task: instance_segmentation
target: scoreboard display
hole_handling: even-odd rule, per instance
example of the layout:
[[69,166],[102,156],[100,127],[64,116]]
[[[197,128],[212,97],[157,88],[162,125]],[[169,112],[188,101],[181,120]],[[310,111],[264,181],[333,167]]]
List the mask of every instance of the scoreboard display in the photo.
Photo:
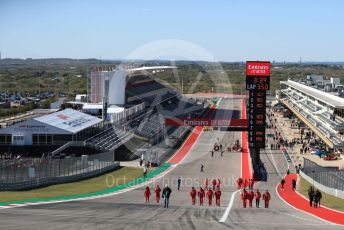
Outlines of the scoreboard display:
[[248,112],[249,118],[248,117],[249,122],[248,127],[249,147],[254,148],[265,148],[265,136],[266,114],[266,92],[264,91],[250,91],[249,94]]
[[248,131],[249,147],[257,149],[261,148],[265,148],[265,139],[266,117],[266,90],[270,90],[270,62],[257,62],[259,61],[250,62],[250,61],[246,63],[246,89],[249,90],[248,109]]
[[270,89],[270,62],[247,62],[246,65],[246,90],[261,91],[265,91]]

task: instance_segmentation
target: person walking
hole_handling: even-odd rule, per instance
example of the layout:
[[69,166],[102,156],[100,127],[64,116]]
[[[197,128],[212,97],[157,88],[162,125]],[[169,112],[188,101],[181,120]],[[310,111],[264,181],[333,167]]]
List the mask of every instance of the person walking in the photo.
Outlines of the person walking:
[[172,191],[166,183],[164,190],[163,188],[162,197],[163,199],[164,197],[164,208],[168,208],[169,204],[169,201],[170,195],[172,192]]
[[205,178],[204,183],[204,188],[208,188],[208,183],[209,185],[208,178]]
[[320,207],[320,202],[322,198],[322,194],[318,188],[315,193],[314,205],[317,207]]
[[214,187],[212,187],[215,192],[217,182],[216,179],[213,179],[212,182],[212,186]]
[[216,188],[220,190],[221,183],[220,179],[217,179],[217,181]]
[[269,208],[269,204],[271,197],[270,192],[269,194],[268,190],[266,190],[262,197],[264,201],[265,207],[265,208]]
[[190,194],[192,201],[192,205],[195,205],[197,192],[193,186],[190,192]]
[[216,206],[220,206],[220,204],[221,192],[219,188],[217,188],[215,192]]
[[254,182],[255,184],[254,179],[250,179],[249,184],[250,189],[253,190],[254,184]]
[[158,186],[160,185],[156,185],[155,189],[154,190],[156,201],[158,204],[160,200],[160,196],[161,188]]
[[200,202],[200,206],[203,206],[203,201],[205,196],[205,192],[201,186],[199,192],[198,190],[198,195]]
[[143,177],[146,178],[147,174],[147,170],[148,170],[146,165],[144,165],[143,170]]
[[294,192],[296,189],[296,185],[297,183],[295,179],[292,179],[292,188]]
[[312,207],[314,198],[314,190],[312,186],[310,186],[310,188],[308,190],[309,203],[310,207]]
[[245,189],[243,189],[241,195],[241,199],[243,203],[243,208],[246,208],[247,204],[247,201],[248,195]]
[[237,184],[237,189],[238,189],[242,188],[243,180],[241,177],[239,178],[238,178],[236,182]]
[[252,208],[252,205],[255,194],[254,194],[253,190],[250,190],[248,194],[249,207]]
[[211,153],[211,157],[215,156],[214,155],[214,150],[212,150]]
[[204,170],[204,165],[202,163],[201,166],[200,172],[203,172]]
[[245,179],[242,185],[244,190],[245,188],[246,190],[247,185],[248,187],[248,183],[247,179]]
[[177,181],[177,188],[179,192],[180,189],[181,181],[181,177],[179,177]]
[[282,178],[280,183],[281,185],[281,189],[284,190],[285,179],[283,178]]
[[259,208],[260,201],[261,195],[261,194],[257,188],[255,195],[256,205],[257,208]]
[[149,203],[149,199],[151,194],[150,191],[149,187],[147,185],[144,192],[145,202],[148,203]]
[[212,205],[213,192],[211,188],[209,188],[207,192],[208,204],[209,206],[213,206]]

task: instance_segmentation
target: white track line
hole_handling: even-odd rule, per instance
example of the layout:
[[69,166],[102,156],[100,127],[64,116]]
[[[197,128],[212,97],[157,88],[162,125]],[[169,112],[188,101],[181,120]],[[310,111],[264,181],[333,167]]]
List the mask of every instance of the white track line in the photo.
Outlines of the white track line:
[[219,221],[219,222],[223,222],[222,223],[226,221],[230,212],[231,209],[234,203],[234,201],[235,195],[241,190],[236,190],[238,191],[233,192],[230,199],[229,203],[223,215]]
[[[222,223],[226,221],[229,215],[231,209],[234,203],[235,196],[240,190],[240,189],[232,193],[228,206],[227,206],[223,215],[219,221],[220,222]],[[240,164],[241,162],[240,166],[241,170],[240,174],[241,172],[241,178],[242,176],[242,154],[240,154],[241,159]],[[241,135],[241,143],[243,147],[242,133],[240,133]]]

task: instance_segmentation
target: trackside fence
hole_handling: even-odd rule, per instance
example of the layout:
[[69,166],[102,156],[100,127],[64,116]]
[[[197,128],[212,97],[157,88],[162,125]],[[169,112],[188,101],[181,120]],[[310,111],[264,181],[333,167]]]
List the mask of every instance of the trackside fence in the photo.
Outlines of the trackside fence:
[[67,157],[63,159],[55,159],[25,158],[6,160],[0,161],[0,190],[2,191],[21,190],[61,183],[76,181],[101,174],[119,167],[119,163],[114,161],[114,152],[112,151],[91,155],[85,155],[78,157]]
[[304,158],[304,166],[302,171],[305,174],[313,180],[327,187],[335,189],[344,191],[344,170],[339,170],[338,168],[330,167],[323,167],[318,165],[314,162],[306,158]]

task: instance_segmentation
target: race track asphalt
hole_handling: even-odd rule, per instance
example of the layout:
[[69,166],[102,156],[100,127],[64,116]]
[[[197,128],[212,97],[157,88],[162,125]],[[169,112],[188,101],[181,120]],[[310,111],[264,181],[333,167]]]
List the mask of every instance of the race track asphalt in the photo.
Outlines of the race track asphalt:
[[[280,180],[280,175],[287,171],[288,165],[282,153],[277,150],[273,151],[267,150],[262,153],[261,158],[265,165],[268,175],[268,181],[259,183],[254,186],[262,190],[269,189],[272,196],[271,207],[267,209],[261,208],[242,208],[238,192],[234,197],[233,206],[224,222],[218,222],[223,216],[232,195],[236,190],[235,181],[241,174],[241,152],[224,152],[223,157],[217,151],[212,158],[210,152],[215,142],[219,140],[222,145],[232,144],[237,140],[241,140],[241,132],[203,131],[187,156],[169,174],[150,185],[151,189],[157,182],[162,188],[167,182],[173,190],[169,209],[164,209],[162,203],[156,204],[152,196],[149,205],[144,202],[143,187],[127,192],[109,197],[90,200],[22,207],[0,210],[0,229],[30,229],[34,230],[53,229],[164,229],[172,230],[181,229],[298,229],[343,229],[341,227],[330,224],[305,213],[298,211],[284,203],[276,194],[275,189]],[[191,186],[200,187],[203,183],[205,178],[209,178],[209,182],[214,178],[221,180],[222,199],[220,207],[210,207],[206,204],[202,207],[191,205],[191,200],[188,194]],[[241,104],[241,99],[230,100],[226,99],[220,102],[219,107],[240,110]],[[178,177],[182,177],[182,186],[180,191],[177,190],[176,181]],[[204,164],[204,172],[200,172],[200,164]],[[292,165],[288,166],[293,169]]]

